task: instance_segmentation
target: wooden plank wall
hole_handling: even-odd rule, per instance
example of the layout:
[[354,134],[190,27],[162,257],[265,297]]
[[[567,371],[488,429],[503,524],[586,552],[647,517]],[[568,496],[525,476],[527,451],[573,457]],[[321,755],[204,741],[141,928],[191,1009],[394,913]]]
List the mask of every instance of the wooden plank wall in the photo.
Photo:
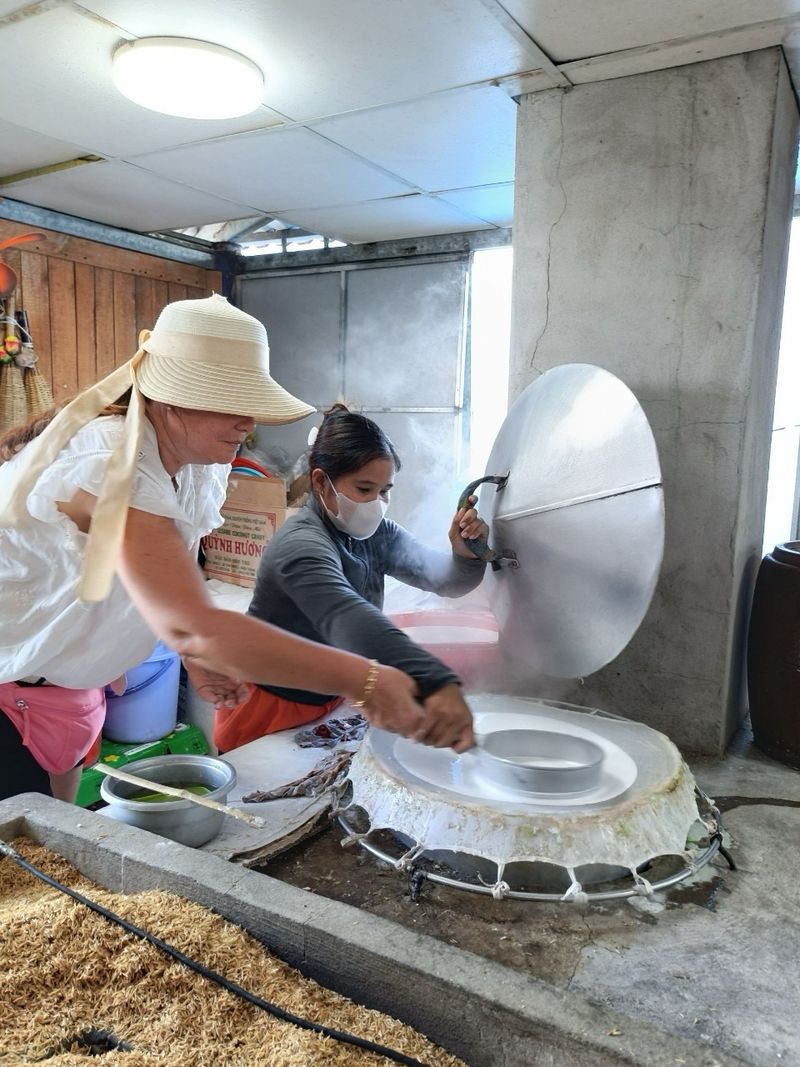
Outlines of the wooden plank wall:
[[[41,231],[45,239],[2,251],[0,257],[17,273],[16,306],[26,311],[40,369],[50,383],[57,403],[63,401],[110,372],[114,367],[129,360],[136,350],[139,330],[152,327],[162,306],[177,299],[203,297],[222,290],[221,273],[52,231]],[[30,231],[34,228],[0,219],[0,240]]]

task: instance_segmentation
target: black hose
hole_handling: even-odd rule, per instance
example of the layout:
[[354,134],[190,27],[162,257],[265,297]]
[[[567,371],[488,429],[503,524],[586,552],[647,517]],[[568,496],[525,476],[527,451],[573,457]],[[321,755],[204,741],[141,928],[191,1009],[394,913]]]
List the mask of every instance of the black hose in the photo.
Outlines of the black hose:
[[353,1045],[409,1067],[427,1067],[424,1063],[397,1051],[351,1034],[336,1030],[293,1014],[261,998],[191,958],[159,938],[57,881],[27,861],[6,842],[0,839],[0,857],[5,855],[31,874],[77,901],[96,913],[156,947],[197,973],[261,1009],[300,1028],[316,1032],[344,1043]]

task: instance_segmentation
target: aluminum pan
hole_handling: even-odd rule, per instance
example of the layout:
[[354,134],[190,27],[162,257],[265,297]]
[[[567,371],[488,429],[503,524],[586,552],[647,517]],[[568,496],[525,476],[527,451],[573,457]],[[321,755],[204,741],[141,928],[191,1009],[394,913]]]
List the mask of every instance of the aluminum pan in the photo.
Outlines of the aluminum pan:
[[656,446],[648,421],[632,392],[610,372],[587,364],[569,364],[554,368],[529,385],[511,408],[496,439],[486,474],[510,474],[505,489],[483,489],[480,510],[490,518],[492,545],[516,554],[519,566],[490,572],[489,596],[499,624],[503,651],[528,671],[560,678],[583,677],[600,669],[622,651],[637,630],[653,597],[663,556],[664,534],[663,490]]
[[549,795],[581,792],[595,787],[600,780],[604,753],[603,748],[592,740],[555,729],[533,729],[517,728],[496,731],[485,737],[477,750],[481,773],[492,781],[528,793]]

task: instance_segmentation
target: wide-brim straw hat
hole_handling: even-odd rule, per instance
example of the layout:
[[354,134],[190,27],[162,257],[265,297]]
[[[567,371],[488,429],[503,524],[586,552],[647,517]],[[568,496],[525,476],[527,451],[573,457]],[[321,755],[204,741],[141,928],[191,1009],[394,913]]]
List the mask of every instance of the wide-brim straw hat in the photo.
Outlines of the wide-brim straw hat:
[[266,329],[258,319],[234,307],[223,296],[215,295],[205,299],[193,299],[174,302],[163,309],[151,333],[142,339],[141,346],[146,353],[137,370],[138,385],[144,397],[182,407],[250,416],[260,423],[281,424],[295,421],[313,413],[316,409],[295,397],[274,381],[269,372],[269,349]]
[[0,502],[0,526],[14,526],[27,516],[27,499],[38,478],[78,430],[131,389],[124,433],[110,458],[93,513],[78,591],[81,601],[103,601],[110,591],[125,530],[129,497],[136,466],[144,419],[144,397],[179,407],[253,417],[257,421],[276,424],[293,422],[316,410],[291,395],[270,377],[266,329],[257,319],[233,307],[220,295],[207,298],[174,302],[163,309],[152,331],[141,332],[140,347],[132,359],[71,401],[23,451],[18,474],[7,499]]

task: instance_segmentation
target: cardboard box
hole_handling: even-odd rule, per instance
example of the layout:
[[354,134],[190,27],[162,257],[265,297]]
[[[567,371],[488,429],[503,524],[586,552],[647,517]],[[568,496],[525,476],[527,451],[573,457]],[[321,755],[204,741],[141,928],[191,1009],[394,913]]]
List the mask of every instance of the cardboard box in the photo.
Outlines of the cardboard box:
[[203,538],[202,547],[205,558],[204,569],[207,576],[244,587],[254,586],[260,558],[265,546],[287,517],[285,481],[279,478],[261,478],[238,476],[233,471],[229,479],[226,500],[221,512],[224,518],[224,525]]

